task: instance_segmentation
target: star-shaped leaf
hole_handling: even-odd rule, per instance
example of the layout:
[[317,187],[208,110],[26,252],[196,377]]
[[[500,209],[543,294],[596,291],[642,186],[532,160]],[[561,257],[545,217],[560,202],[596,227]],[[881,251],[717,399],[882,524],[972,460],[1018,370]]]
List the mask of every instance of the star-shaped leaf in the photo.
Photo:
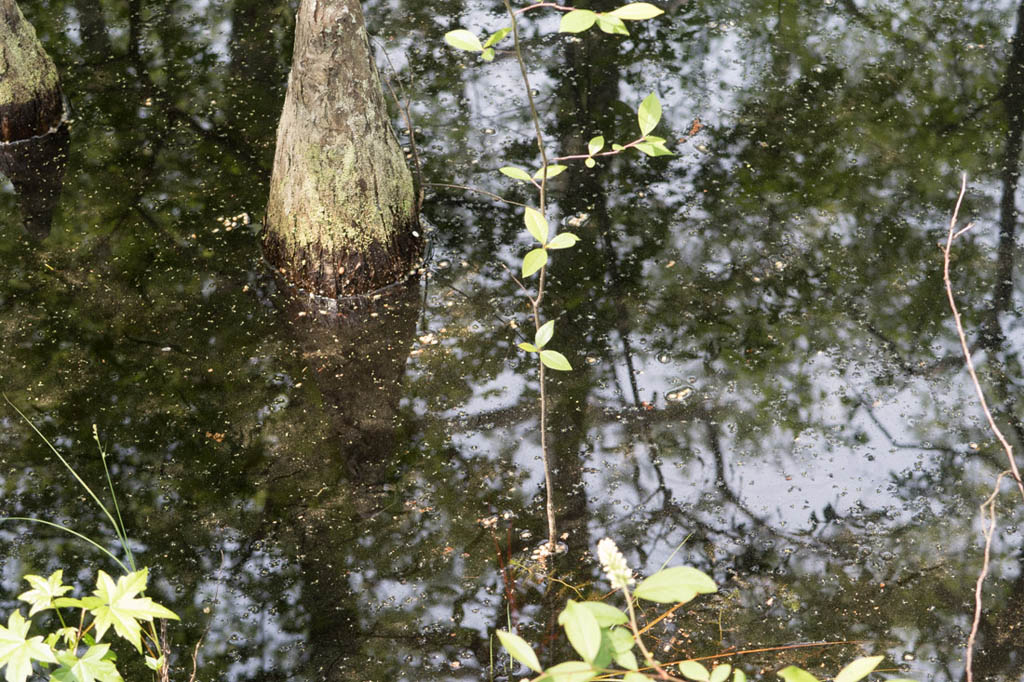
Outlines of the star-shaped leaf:
[[43,636],[26,637],[32,620],[25,620],[19,611],[13,611],[9,617],[7,627],[0,625],[0,667],[6,667],[5,676],[6,682],[24,682],[32,673],[32,660],[56,663],[52,650],[43,642]]
[[178,616],[166,608],[157,604],[147,597],[136,596],[145,590],[148,577],[148,569],[144,569],[122,576],[115,584],[111,577],[103,571],[99,571],[95,596],[85,598],[81,601],[95,618],[96,640],[100,640],[109,628],[113,626],[117,634],[132,643],[138,651],[142,651],[140,620],[150,622],[155,618],[178,619]]
[[123,679],[117,670],[114,662],[106,658],[110,644],[99,644],[90,647],[80,659],[71,652],[59,652],[58,657],[61,667],[53,672],[51,679],[60,682],[123,682]]
[[54,608],[54,600],[60,597],[66,592],[73,588],[62,583],[62,570],[57,570],[46,579],[36,575],[27,575],[23,578],[34,588],[19,595],[18,599],[26,602],[31,605],[29,613],[30,618],[38,612]]

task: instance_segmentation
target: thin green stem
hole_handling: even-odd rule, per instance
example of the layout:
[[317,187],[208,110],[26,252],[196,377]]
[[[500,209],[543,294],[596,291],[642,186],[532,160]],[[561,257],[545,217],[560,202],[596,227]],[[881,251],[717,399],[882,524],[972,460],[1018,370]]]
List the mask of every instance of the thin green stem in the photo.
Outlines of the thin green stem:
[[[542,162],[541,171],[541,181],[538,186],[539,194],[539,212],[544,215],[546,207],[546,186],[548,161],[538,111],[534,100],[527,70],[522,54],[515,12],[508,0],[503,1],[512,23],[512,32],[517,60],[527,95],[531,117]],[[546,494],[546,511],[548,530],[548,545],[551,553],[555,552],[557,539],[553,487],[547,440],[547,410],[545,366],[538,353],[539,372],[540,404],[540,435]],[[530,299],[535,330],[540,330],[540,307],[544,292],[546,266],[540,269],[537,296]]]
[[133,554],[128,543],[126,530],[120,510],[109,469],[107,465],[107,453],[103,447],[98,435],[98,428],[94,423],[93,428],[93,436],[99,450],[110,494],[113,502],[117,520],[115,530],[126,554],[130,566],[133,572],[137,570]]
[[8,521],[20,521],[36,523],[56,528],[73,535],[87,542],[107,555],[127,573],[129,570],[124,563],[108,550],[97,542],[86,536],[63,525],[41,519],[26,517],[1,517],[0,523]]
[[[8,398],[6,394],[2,394],[4,399],[32,429],[43,441],[69,471],[83,489],[87,492],[108,518],[118,534],[119,539],[125,544],[124,540],[121,535],[119,527],[112,514],[89,486],[78,474],[62,455],[17,406]],[[118,559],[118,563],[123,567],[125,566]]]
[[672,676],[655,660],[653,656],[643,643],[640,633],[631,594],[627,585],[622,585],[622,590],[626,600],[630,622],[630,626],[634,640],[638,646],[644,657],[646,664],[657,671],[660,679],[669,680],[677,679]]

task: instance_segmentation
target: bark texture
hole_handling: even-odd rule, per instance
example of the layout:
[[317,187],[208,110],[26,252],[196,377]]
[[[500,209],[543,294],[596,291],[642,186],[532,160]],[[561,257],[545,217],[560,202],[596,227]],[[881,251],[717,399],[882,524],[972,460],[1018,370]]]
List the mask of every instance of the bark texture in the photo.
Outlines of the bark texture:
[[15,0],[0,0],[0,143],[26,139],[56,129],[62,120],[63,107],[56,68],[38,40],[34,29],[24,18]]
[[378,73],[371,54],[358,0],[302,0],[297,16],[293,60],[284,107],[279,124],[264,239],[265,256],[290,283],[325,296],[340,296],[365,293],[403,278],[415,264],[420,252],[420,239],[413,234],[416,219],[412,178],[389,121]]

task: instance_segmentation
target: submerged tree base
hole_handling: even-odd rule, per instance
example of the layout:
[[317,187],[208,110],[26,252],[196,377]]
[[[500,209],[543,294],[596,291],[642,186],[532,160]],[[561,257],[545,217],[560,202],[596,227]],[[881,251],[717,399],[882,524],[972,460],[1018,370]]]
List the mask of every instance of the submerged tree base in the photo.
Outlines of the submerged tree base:
[[266,230],[263,239],[264,255],[278,274],[283,276],[289,284],[321,296],[332,298],[372,294],[376,290],[408,279],[421,264],[422,240],[417,234],[414,220],[407,227],[396,230],[388,241],[372,243],[362,248],[343,248],[327,249],[320,243],[307,247],[290,244],[277,232]]

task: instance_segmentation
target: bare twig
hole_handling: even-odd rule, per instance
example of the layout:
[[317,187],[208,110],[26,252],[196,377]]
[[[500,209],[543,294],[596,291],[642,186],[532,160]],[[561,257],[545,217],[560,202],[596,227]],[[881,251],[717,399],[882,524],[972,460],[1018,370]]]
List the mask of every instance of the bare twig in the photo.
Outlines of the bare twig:
[[478,193],[508,204],[523,207],[527,205],[514,201],[510,200],[488,191],[473,187],[464,185],[443,183],[435,183],[427,182],[424,186],[435,187],[440,187],[458,189]]
[[973,653],[979,628],[983,605],[983,584],[990,568],[991,546],[996,524],[996,502],[1003,477],[1009,475],[1014,479],[1021,494],[1024,499],[1024,486],[1010,445],[995,422],[977,376],[954,295],[950,276],[951,250],[953,242],[973,227],[972,223],[961,229],[956,229],[959,211],[966,191],[967,176],[963,174],[960,190],[949,225],[946,242],[942,248],[943,256],[943,277],[948,300],[955,324],[963,356],[980,404],[987,420],[990,429],[1002,446],[1009,462],[1010,470],[999,474],[992,493],[980,507],[981,515],[988,518],[988,526],[984,529],[985,545],[982,567],[976,582],[974,599],[975,603],[973,622],[966,646],[965,673],[967,682],[973,682]]
[[981,406],[991,430],[1002,446],[1007,456],[1013,477],[1023,498],[1024,498],[1024,481],[1022,481],[1012,448],[995,422],[977,376],[961,320],[961,316],[956,304],[950,277],[951,248],[955,239],[973,227],[973,223],[957,232],[956,227],[959,212],[966,189],[967,174],[963,174],[961,188],[950,223],[946,243],[942,248],[944,263],[943,276],[948,300],[952,313],[965,362]]
[[999,474],[991,494],[979,508],[983,518],[988,516],[988,525],[984,528],[983,533],[985,540],[983,564],[976,581],[975,590],[975,605],[972,626],[966,646],[965,664],[967,682],[973,682],[973,653],[982,615],[983,593],[983,584],[990,568],[991,549],[992,541],[996,525],[996,502],[1003,478],[1012,473],[1008,470]]

